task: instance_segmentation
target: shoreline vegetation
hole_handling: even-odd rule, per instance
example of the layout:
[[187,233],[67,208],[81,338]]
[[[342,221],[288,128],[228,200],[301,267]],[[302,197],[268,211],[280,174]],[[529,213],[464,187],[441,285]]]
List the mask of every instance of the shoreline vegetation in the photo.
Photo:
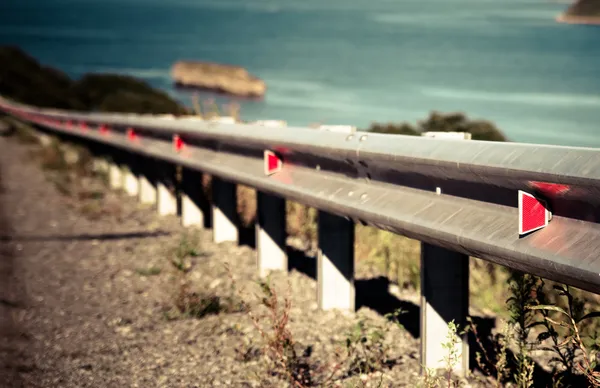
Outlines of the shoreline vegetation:
[[600,25],[600,1],[594,0],[577,0],[564,12],[556,17],[556,21],[560,23],[572,24],[595,25]]
[[155,89],[142,80],[126,75],[103,73],[88,73],[77,79],[72,79],[60,70],[40,64],[37,60],[18,47],[10,46],[0,46],[0,94],[22,103],[45,108],[86,111],[149,114],[167,114],[180,115],[191,114],[189,109],[173,99],[165,92]]

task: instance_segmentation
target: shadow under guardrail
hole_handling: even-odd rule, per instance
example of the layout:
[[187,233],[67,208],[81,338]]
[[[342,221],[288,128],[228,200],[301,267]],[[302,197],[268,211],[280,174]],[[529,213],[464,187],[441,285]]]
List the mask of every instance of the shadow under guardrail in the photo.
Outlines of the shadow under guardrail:
[[58,235],[36,236],[19,236],[8,234],[4,234],[0,235],[0,242],[38,241],[68,241],[73,240],[77,241],[94,240],[116,240],[125,239],[148,238],[171,235],[169,232],[162,232],[137,232],[113,234],[92,234],[70,235]]

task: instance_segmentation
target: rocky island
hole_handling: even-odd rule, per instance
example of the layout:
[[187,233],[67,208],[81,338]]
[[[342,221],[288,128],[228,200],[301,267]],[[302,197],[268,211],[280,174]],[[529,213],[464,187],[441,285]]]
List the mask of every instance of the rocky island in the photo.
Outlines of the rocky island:
[[564,23],[579,24],[600,24],[600,0],[576,0],[565,12],[557,17],[557,21]]
[[171,71],[171,74],[176,86],[209,90],[239,97],[250,98],[262,98],[266,91],[266,85],[264,81],[248,73],[247,69],[237,66],[220,64],[208,62],[194,61],[179,61],[174,64]]

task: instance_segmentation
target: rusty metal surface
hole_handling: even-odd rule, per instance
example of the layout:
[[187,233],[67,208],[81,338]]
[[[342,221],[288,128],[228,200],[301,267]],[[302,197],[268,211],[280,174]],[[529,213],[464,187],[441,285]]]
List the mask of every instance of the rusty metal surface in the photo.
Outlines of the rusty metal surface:
[[[272,128],[256,126],[205,123],[189,120],[168,120],[143,116],[104,114],[75,114],[66,112],[38,110],[12,104],[0,99],[0,110],[16,106],[20,113],[37,114],[39,119],[83,121],[88,124],[88,132],[46,122],[40,124],[47,128],[151,157],[180,164],[273,194],[403,235],[595,292],[600,293],[600,149],[436,139],[363,133],[346,134],[303,128]],[[561,184],[568,189],[545,194],[555,215],[548,227],[523,238],[518,237],[517,193],[519,189],[535,193],[539,186],[532,185],[532,181]],[[264,175],[263,152],[266,148],[283,155],[284,165],[280,173],[269,176]],[[170,138],[177,133],[186,145],[180,153],[174,150]],[[128,141],[125,131],[128,127],[135,128],[140,137],[137,142]],[[113,131],[108,136],[100,134],[96,125],[110,125]]]

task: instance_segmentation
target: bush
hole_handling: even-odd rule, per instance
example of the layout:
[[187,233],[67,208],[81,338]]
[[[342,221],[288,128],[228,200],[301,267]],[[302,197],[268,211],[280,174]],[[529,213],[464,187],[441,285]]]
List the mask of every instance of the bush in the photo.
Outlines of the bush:
[[424,132],[465,132],[472,133],[472,140],[501,141],[508,141],[505,135],[491,122],[482,120],[469,120],[464,113],[450,113],[446,114],[435,111],[433,111],[427,119],[418,121],[416,128],[408,123],[395,124],[391,123],[385,124],[373,123],[367,131],[376,133],[395,134],[419,136]]
[[154,89],[145,82],[128,76],[108,74],[88,74],[77,81],[73,89],[74,93],[80,96],[89,109],[107,112],[132,112],[144,114],[149,113],[163,114],[164,113],[181,114],[187,111],[165,93]]
[[85,105],[74,95],[69,92],[73,84],[72,80],[60,71],[40,65],[36,60],[17,47],[0,47],[0,94],[24,103],[42,107],[49,107],[63,109],[84,109]]
[[8,46],[0,47],[0,94],[4,96],[26,104],[42,107],[84,111],[101,111],[122,112],[146,114],[152,113],[161,114],[182,114],[187,113],[186,108],[174,100],[167,94],[153,88],[143,81],[128,76],[107,74],[87,74],[77,81],[72,80],[59,70],[41,65],[32,57],[19,48]]

